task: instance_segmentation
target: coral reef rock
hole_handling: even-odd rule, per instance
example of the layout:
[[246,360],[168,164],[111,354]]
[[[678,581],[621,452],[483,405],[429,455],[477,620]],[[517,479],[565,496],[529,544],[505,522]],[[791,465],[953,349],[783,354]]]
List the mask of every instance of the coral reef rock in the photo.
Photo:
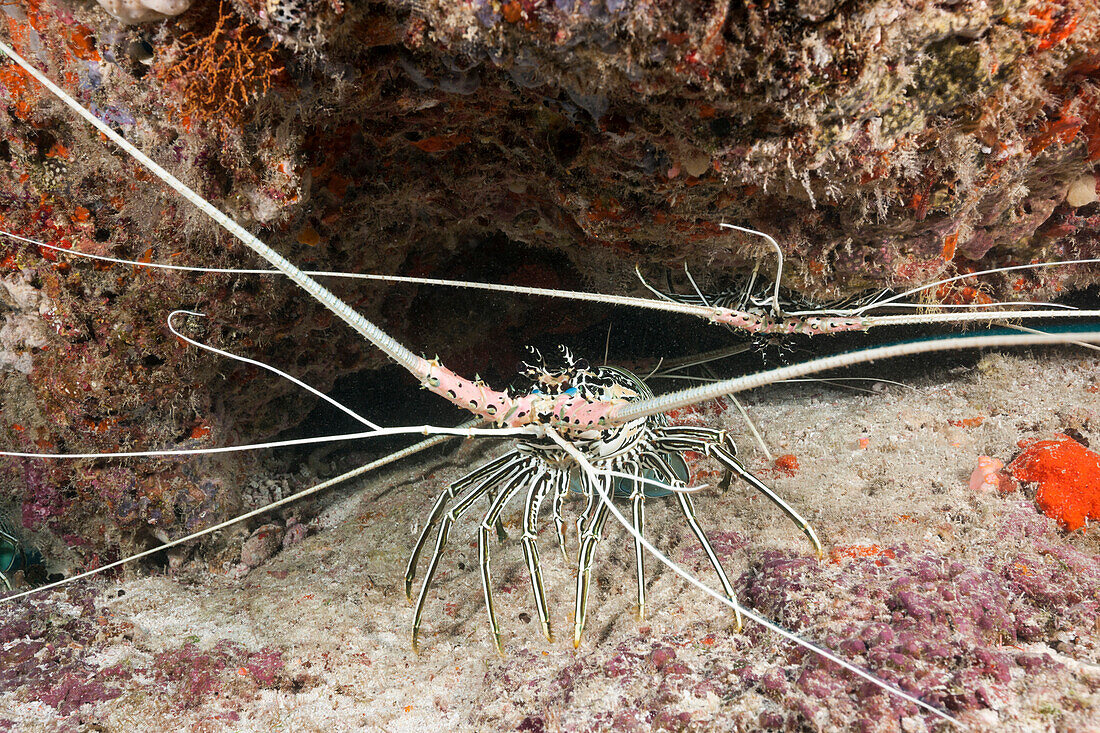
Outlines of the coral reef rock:
[[[782,285],[798,297],[823,302],[883,287],[902,288],[978,268],[1095,256],[1100,221],[1095,165],[1100,158],[1100,36],[1095,5],[1084,0],[921,3],[779,0],[765,4],[541,0],[342,3],[338,0],[123,1],[22,0],[4,5],[6,40],[111,126],[297,264],[310,269],[462,277],[506,283],[641,292],[634,267],[658,281],[688,265],[702,288],[716,293],[759,264],[769,273],[775,254],[761,238],[722,229],[722,221],[759,228],[777,238],[787,262]],[[255,442],[300,424],[314,404],[277,376],[182,345],[165,326],[170,312],[184,307],[205,316],[177,316],[173,323],[194,339],[278,365],[324,390],[343,376],[382,365],[384,359],[283,279],[253,275],[193,274],[90,262],[22,241],[2,239],[0,254],[5,289],[0,366],[4,445],[32,452],[206,447]],[[256,268],[256,258],[115,149],[10,62],[0,62],[0,208],[3,230],[83,253],[151,262]],[[0,466],[0,504],[18,509],[28,530],[50,530],[93,562],[234,515],[258,458],[224,456],[217,459],[55,463],[5,459]],[[506,380],[526,343],[542,338],[571,341],[606,314],[596,306],[483,296],[447,289],[334,282],[333,289],[405,343],[465,373]],[[955,303],[994,299],[1042,300],[1098,281],[1095,265],[1000,274],[929,296]],[[407,382],[373,413],[377,417],[416,388]]]
[[135,0],[95,0],[109,14],[123,23],[135,24],[161,20],[179,15],[187,10],[191,4],[191,0]]

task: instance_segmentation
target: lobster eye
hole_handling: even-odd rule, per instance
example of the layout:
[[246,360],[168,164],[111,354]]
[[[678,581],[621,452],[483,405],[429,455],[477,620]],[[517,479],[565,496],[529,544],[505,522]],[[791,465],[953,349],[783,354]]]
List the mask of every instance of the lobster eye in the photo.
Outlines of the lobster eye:
[[576,371],[588,371],[590,367],[588,361],[584,359],[580,359],[573,363],[573,369]]

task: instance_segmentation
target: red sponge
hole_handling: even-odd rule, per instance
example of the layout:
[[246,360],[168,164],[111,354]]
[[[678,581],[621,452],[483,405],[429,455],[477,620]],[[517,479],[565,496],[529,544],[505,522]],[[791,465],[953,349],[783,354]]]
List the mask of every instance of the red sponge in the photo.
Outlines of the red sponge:
[[1017,480],[1039,483],[1036,501],[1046,515],[1059,521],[1069,532],[1081,528],[1087,519],[1100,520],[1100,455],[1096,454],[1068,436],[1058,435],[1055,439],[1020,443],[1024,451],[1006,468]]

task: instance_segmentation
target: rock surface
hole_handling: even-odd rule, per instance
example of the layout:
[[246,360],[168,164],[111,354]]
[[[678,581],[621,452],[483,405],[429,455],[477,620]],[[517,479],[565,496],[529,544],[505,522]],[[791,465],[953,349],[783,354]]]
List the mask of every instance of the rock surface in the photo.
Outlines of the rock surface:
[[[704,288],[716,291],[772,255],[765,242],[719,229],[722,221],[758,227],[777,237],[786,257],[785,288],[822,301],[885,286],[902,287],[973,268],[1097,255],[1100,207],[1086,189],[1100,152],[1098,24],[1094,5],[1081,0],[1048,3],[972,0],[944,3],[781,1],[761,5],[564,0],[344,4],[338,0],[206,1],[161,24],[123,26],[95,5],[64,0],[25,0],[3,6],[9,42],[114,127],[300,266],[637,292],[636,264],[655,280],[687,263]],[[276,376],[181,345],[165,327],[170,311],[183,307],[206,315],[177,319],[191,338],[279,365],[321,388],[383,359],[301,294],[274,277],[188,274],[93,263],[7,239],[0,247],[6,297],[0,336],[0,395],[5,445],[30,452],[209,447],[259,441],[300,423],[314,403]],[[256,268],[255,258],[101,139],[10,63],[0,63],[0,202],[4,230],[85,253],[154,262]],[[77,566],[96,563],[234,515],[243,506],[257,458],[228,456],[214,459],[63,463],[5,459],[0,466],[0,505]],[[516,298],[491,300],[436,288],[333,285],[342,295],[413,348],[464,372],[507,381],[525,343],[543,338],[568,342],[607,328],[602,309]],[[935,297],[955,303],[992,298],[1043,299],[1096,281],[1097,267],[1069,267],[987,278],[981,288],[942,289]],[[401,393],[370,412],[383,423]]]
[[[477,567],[476,528],[485,502],[456,524],[427,603],[419,656],[408,646],[412,613],[402,590],[405,561],[438,490],[502,450],[481,444],[363,477],[313,520],[311,535],[236,581],[226,574],[235,557],[220,566],[197,561],[171,575],[138,573],[0,607],[0,730],[206,730],[401,731],[449,729],[539,731],[875,730],[944,731],[952,728],[753,624],[735,635],[729,613],[648,558],[648,617],[636,623],[633,546],[623,530],[611,523],[597,552],[589,627],[579,651],[569,641],[575,577],[554,549],[553,525],[546,516],[539,539],[556,642],[546,642],[539,630],[519,539],[521,507],[514,503],[503,515],[510,538],[492,550],[495,599],[504,636],[504,658],[491,645]],[[735,410],[706,406],[694,418],[734,431],[745,463],[815,523],[827,553],[817,562],[804,536],[774,507],[741,484],[697,494],[698,517],[746,606],[936,705],[975,731],[1090,731],[1100,713],[1100,539],[1095,526],[1068,534],[1037,510],[1030,487],[1012,494],[971,490],[967,478],[983,453],[1009,461],[1020,441],[1070,431],[1095,445],[1100,439],[1100,372],[1088,352],[1061,350],[1039,358],[994,356],[891,375],[896,382],[863,392],[820,383],[772,387],[743,396],[745,405],[772,453],[795,456],[777,468],[763,456]],[[659,498],[646,503],[647,536],[670,558],[715,588],[714,573],[673,502]],[[583,508],[579,499],[565,505],[569,521]],[[703,481],[713,466],[697,463]]]

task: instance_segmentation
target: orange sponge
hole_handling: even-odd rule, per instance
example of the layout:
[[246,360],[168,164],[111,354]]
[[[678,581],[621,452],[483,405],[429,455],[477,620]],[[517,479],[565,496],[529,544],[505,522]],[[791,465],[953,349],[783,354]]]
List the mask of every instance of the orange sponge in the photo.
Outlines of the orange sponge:
[[1081,528],[1087,519],[1100,520],[1100,456],[1066,435],[1057,435],[1054,439],[1021,443],[1024,452],[1006,468],[1017,480],[1039,483],[1036,501],[1046,515],[1057,520],[1069,531]]

